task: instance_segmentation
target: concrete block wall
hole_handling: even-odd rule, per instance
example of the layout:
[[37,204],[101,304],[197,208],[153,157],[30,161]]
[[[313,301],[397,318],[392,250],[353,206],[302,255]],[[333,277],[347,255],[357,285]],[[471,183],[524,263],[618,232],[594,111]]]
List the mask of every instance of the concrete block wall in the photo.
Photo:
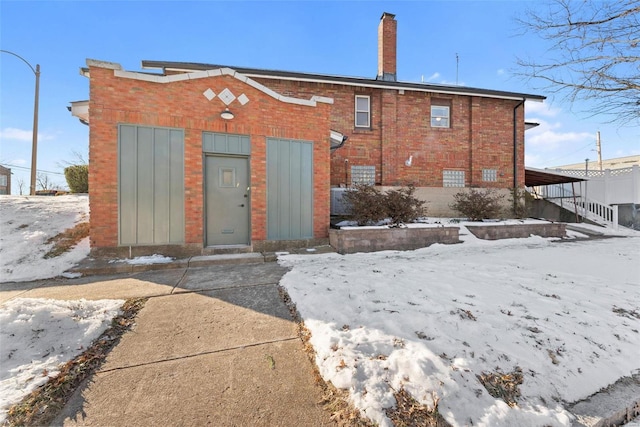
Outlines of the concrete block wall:
[[329,229],[329,240],[331,245],[339,254],[347,254],[359,252],[372,252],[386,250],[413,250],[429,246],[435,243],[451,244],[459,243],[459,227],[439,227],[437,228],[424,228],[358,229]]
[[556,237],[561,238],[566,235],[566,223],[541,223],[539,224],[498,225],[467,225],[467,229],[478,238],[486,240],[493,240],[513,238],[525,238],[534,235],[542,237]]

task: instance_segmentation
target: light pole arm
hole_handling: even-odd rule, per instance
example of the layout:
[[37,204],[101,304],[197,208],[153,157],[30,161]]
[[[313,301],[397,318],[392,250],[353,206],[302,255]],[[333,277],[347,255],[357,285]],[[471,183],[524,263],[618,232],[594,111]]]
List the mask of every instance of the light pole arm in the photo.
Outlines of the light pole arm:
[[21,56],[13,52],[5,50],[0,50],[1,53],[6,53],[15,56],[27,65],[35,75],[35,90],[34,111],[33,126],[32,147],[31,172],[30,195],[36,195],[36,177],[38,130],[38,120],[39,98],[40,65],[37,63],[35,68]]

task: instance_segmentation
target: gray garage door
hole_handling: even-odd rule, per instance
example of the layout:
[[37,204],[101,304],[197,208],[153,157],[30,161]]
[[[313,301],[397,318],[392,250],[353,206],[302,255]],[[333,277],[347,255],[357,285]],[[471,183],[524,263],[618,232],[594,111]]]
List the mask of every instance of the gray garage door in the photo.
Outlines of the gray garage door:
[[158,128],[129,125],[119,125],[118,157],[119,190],[119,245],[139,245],[174,244],[184,243],[184,133],[181,129]]
[[267,239],[272,240],[283,240],[306,239],[313,237],[313,146],[312,142],[267,138]]

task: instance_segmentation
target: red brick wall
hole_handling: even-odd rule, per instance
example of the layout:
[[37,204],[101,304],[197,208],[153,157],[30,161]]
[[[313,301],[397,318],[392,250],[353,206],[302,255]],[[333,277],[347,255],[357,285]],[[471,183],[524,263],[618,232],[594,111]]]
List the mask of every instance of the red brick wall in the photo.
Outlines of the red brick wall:
[[397,47],[396,41],[397,37],[397,22],[394,17],[395,15],[384,13],[378,26],[378,76],[383,76],[386,74],[392,74],[395,81],[396,73],[396,65],[397,57],[396,53]]
[[[397,90],[364,88],[329,84],[258,78],[258,80],[280,93],[306,98],[316,94],[332,97],[334,101],[331,113],[331,128],[348,136],[346,144],[331,155],[331,185],[337,185],[350,182],[350,165],[374,165],[376,169],[376,183],[388,186],[410,184],[428,187],[442,187],[442,169],[465,170],[466,186],[513,188],[513,120],[514,108],[520,101],[457,95],[449,95],[405,90],[403,95]],[[354,128],[354,98],[356,94],[369,95],[371,100],[371,129]],[[451,128],[432,128],[430,122],[430,110],[432,99],[451,102]],[[524,107],[517,108],[517,151],[518,187],[524,186]],[[496,169],[498,173],[498,182],[482,182],[482,169]],[[409,168],[404,162],[413,155],[412,164]]]
[[[91,66],[90,71],[90,167],[89,172],[91,223],[91,244],[93,248],[114,247],[118,245],[117,152],[118,124],[170,127],[185,129],[185,244],[202,244],[204,239],[203,231],[204,215],[202,132],[207,131],[249,135],[251,139],[252,241],[266,240],[266,138],[271,137],[314,141],[314,238],[326,238],[329,219],[329,141],[328,137],[330,105],[319,103],[314,107],[284,103],[230,76],[209,77],[163,84],[113,76],[114,70]],[[227,87],[234,95],[246,94],[250,101],[243,106],[235,100],[230,107],[236,117],[230,121],[223,120],[219,114],[226,107],[218,97],[210,101],[202,94],[209,87],[217,94]]]

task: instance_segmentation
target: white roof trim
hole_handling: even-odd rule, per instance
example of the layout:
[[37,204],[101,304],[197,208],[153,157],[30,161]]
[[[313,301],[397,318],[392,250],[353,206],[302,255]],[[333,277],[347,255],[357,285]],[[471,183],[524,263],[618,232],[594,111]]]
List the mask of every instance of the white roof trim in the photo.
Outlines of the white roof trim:
[[313,96],[308,100],[281,95],[271,89],[241,73],[226,67],[218,69],[190,72],[182,74],[170,75],[157,75],[123,70],[120,64],[90,59],[87,59],[87,65],[102,68],[113,69],[115,77],[125,78],[163,84],[186,80],[191,80],[224,75],[228,75],[239,80],[282,102],[299,105],[315,107],[319,103],[333,104],[333,98],[321,96]]
[[[440,91],[433,87],[427,88],[417,88],[401,87],[390,85],[370,85],[365,83],[351,82],[336,82],[327,80],[299,77],[291,77],[272,75],[246,73],[246,76],[251,77],[271,79],[282,80],[300,81],[318,83],[329,83],[350,86],[385,89],[390,89],[395,90],[402,89],[406,91],[425,92],[470,96],[490,98],[516,100],[522,101],[523,97],[513,97],[501,95],[474,93],[463,91]],[[542,100],[526,98],[528,101],[543,102]]]

